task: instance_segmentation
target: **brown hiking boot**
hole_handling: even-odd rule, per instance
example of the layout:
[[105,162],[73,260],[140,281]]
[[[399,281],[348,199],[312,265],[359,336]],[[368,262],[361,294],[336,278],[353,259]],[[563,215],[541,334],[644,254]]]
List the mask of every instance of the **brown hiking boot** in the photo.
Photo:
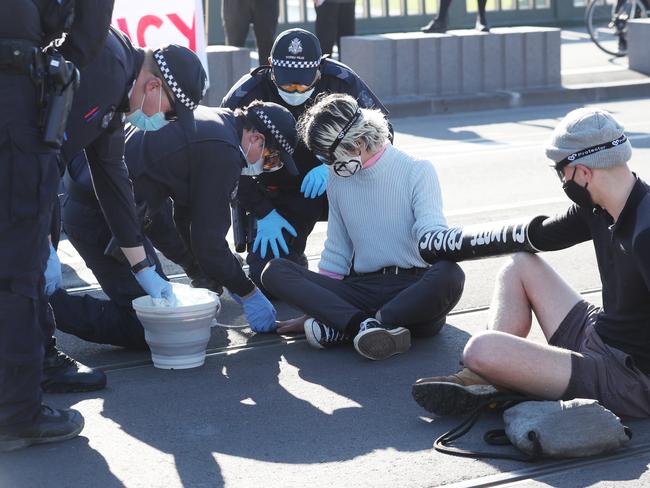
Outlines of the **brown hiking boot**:
[[426,410],[439,416],[464,414],[471,411],[484,401],[496,396],[499,392],[496,387],[480,376],[467,368],[463,369],[457,373],[449,376],[422,378],[416,381],[412,388],[412,395],[416,402]]

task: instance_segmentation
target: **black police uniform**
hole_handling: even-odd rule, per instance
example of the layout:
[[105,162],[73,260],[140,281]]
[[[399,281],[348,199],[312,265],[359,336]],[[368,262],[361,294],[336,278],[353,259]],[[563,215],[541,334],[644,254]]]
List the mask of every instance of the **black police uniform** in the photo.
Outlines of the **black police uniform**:
[[[290,254],[283,257],[306,266],[304,254],[307,239],[317,221],[325,215],[327,210],[326,194],[314,199],[305,198],[300,191],[302,180],[311,169],[321,164],[300,140],[294,152],[293,158],[299,171],[299,176],[291,176],[285,168],[272,173],[265,173],[257,177],[241,176],[238,195],[240,204],[259,219],[264,217],[275,208],[295,229],[298,235],[287,239]],[[222,106],[230,108],[243,108],[255,100],[278,103],[288,109],[297,120],[309,107],[318,94],[325,92],[348,94],[356,98],[362,108],[376,108],[388,115],[388,111],[375,95],[353,70],[341,63],[330,59],[325,59],[320,63],[321,77],[308,101],[300,106],[291,106],[281,98],[276,87],[271,78],[271,66],[261,66],[240,79],[223,99]],[[260,278],[261,272],[268,261],[274,257],[269,250],[264,260],[259,253],[249,253],[247,259],[250,269],[249,275],[257,285],[261,288]]]
[[[133,299],[147,295],[132,274],[130,264],[105,253],[112,236],[94,192],[86,156],[82,153],[69,163],[64,177],[65,191],[62,201],[62,217],[64,230],[68,238],[95,276],[109,300],[94,297],[90,295],[70,295],[63,289],[57,289],[50,298],[58,329],[91,342],[137,349],[147,349],[143,328],[132,306]],[[173,219],[173,202],[168,198],[160,211],[155,214],[147,213],[146,218],[144,246],[147,254],[155,260],[157,273],[166,278],[153,246],[159,250],[169,259],[181,265],[195,280],[203,278],[203,286],[208,283],[199,273],[193,256],[178,234]]]
[[51,213],[59,182],[58,152],[43,143],[39,125],[39,103],[36,85],[29,73],[34,73],[34,61],[44,46],[62,34],[68,22],[70,33],[60,51],[79,66],[89,62],[104,42],[113,6],[113,1],[86,1],[80,2],[48,0],[35,1],[3,0],[0,4],[0,427],[28,425],[34,421],[41,407],[41,379],[45,346],[51,339],[53,325],[44,293],[44,272],[48,255],[48,233]]
[[95,60],[81,71],[81,84],[76,94],[68,120],[67,137],[62,148],[62,156],[65,162],[70,161],[84,149],[91,170],[94,188],[111,231],[120,247],[136,247],[144,244],[135,209],[132,187],[124,160],[125,135],[124,130],[124,114],[130,112],[128,96],[144,62],[144,51],[134,48],[128,38],[111,27],[104,47]]
[[156,132],[146,133],[137,129],[129,139],[125,155],[129,163],[137,201],[146,203],[150,212],[155,213],[170,196],[174,202],[174,218],[179,235],[190,248],[203,273],[241,297],[253,291],[255,285],[245,275],[237,258],[230,250],[226,237],[231,224],[230,203],[236,195],[241,171],[246,164],[240,145],[243,129],[243,122],[235,117],[231,110],[199,106],[194,113],[196,133],[187,134],[179,124],[171,124]]

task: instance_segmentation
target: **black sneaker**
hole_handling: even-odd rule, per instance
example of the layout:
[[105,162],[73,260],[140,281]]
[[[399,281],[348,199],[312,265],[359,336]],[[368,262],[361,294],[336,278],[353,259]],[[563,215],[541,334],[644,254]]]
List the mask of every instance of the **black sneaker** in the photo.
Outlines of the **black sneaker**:
[[434,19],[420,29],[423,33],[446,33],[448,27],[447,23],[439,19]]
[[322,323],[313,318],[307,318],[304,323],[304,327],[305,335],[309,344],[313,347],[319,349],[323,349],[350,342],[350,338],[343,332]]
[[358,353],[369,359],[376,360],[380,360],[385,359],[393,355],[405,352],[410,348],[411,342],[410,331],[404,327],[388,328],[376,319],[370,318],[362,321],[359,332],[354,339],[354,346]]
[[0,452],[12,451],[37,444],[42,444],[67,440],[76,437],[82,430],[84,426],[84,419],[78,411],[70,409],[54,409],[42,404],[39,414],[33,423],[27,426],[19,428],[0,428]]
[[98,369],[90,368],[76,361],[59,350],[55,347],[50,347],[46,353],[43,364],[43,378],[41,385],[44,392],[49,393],[68,393],[93,391],[103,389],[106,385],[107,379],[105,373]]

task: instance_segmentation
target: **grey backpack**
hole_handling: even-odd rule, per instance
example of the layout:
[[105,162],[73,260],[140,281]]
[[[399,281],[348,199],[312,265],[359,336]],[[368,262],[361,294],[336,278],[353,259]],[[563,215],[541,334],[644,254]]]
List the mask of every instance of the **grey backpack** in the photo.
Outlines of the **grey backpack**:
[[[449,454],[462,456],[512,459],[527,462],[532,462],[544,458],[563,458],[582,457],[608,453],[618,449],[627,443],[633,437],[630,429],[623,425],[618,417],[595,400],[581,399],[551,401],[529,400],[524,396],[502,396],[496,403],[492,402],[480,406],[460,425],[436,439],[434,446],[436,450]],[[504,429],[488,431],[483,438],[490,445],[513,445],[524,454],[514,454],[503,452],[472,451],[452,446],[453,442],[467,433],[480,417],[481,412],[487,408],[499,407],[499,402],[501,407],[517,403],[503,411]]]

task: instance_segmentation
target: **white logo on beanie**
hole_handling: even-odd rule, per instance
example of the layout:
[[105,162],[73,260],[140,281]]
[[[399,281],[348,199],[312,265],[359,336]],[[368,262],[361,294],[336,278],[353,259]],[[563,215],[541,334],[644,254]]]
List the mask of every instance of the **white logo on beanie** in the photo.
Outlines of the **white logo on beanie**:
[[294,38],[290,43],[288,50],[291,54],[296,55],[300,54],[303,50],[303,48],[301,42],[299,38]]

